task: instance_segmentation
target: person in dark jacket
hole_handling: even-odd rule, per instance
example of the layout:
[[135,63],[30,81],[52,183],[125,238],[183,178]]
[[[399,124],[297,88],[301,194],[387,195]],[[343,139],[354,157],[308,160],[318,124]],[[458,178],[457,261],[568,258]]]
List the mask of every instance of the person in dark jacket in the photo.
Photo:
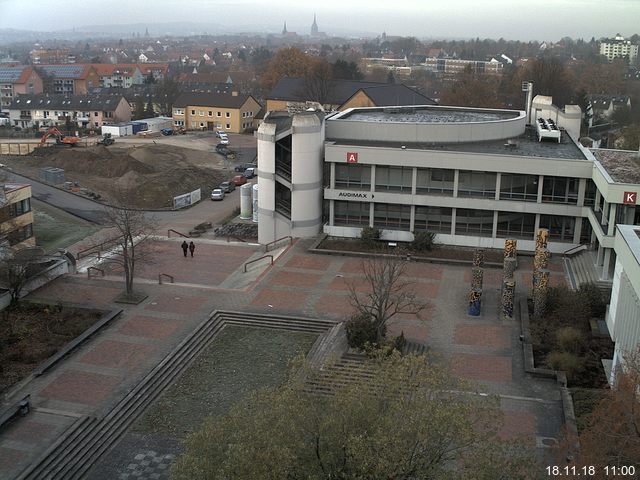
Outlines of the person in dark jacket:
[[186,241],[183,241],[182,245],[181,245],[184,255],[184,257],[187,257],[187,253],[189,246]]
[[191,257],[193,257],[195,248],[195,245],[193,241],[191,241],[188,247],[191,255]]

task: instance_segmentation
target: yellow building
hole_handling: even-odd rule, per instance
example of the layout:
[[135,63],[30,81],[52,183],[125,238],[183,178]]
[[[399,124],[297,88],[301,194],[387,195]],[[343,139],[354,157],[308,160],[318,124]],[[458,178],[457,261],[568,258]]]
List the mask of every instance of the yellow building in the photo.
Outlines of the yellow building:
[[18,250],[22,248],[35,246],[35,238],[33,235],[33,213],[31,209],[31,186],[28,184],[4,184],[0,190],[0,237],[8,242],[13,250]]
[[242,95],[235,92],[227,94],[209,93],[182,93],[173,104],[172,116],[176,127],[182,127],[188,130],[219,130],[232,133],[240,133],[253,128],[253,120],[262,107],[251,95]]

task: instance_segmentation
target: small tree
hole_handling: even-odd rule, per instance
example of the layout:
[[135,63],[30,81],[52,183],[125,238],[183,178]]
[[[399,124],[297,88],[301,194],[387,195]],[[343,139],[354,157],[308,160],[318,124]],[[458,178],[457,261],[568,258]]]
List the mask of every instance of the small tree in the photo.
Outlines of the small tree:
[[[529,480],[537,477],[533,453],[514,444],[500,441],[497,434],[501,424],[497,400],[470,394],[460,394],[470,386],[454,378],[445,368],[423,356],[401,356],[395,351],[388,356],[378,354],[365,375],[346,383],[331,367],[320,372],[305,368],[306,378],[294,370],[283,387],[260,390],[230,409],[226,415],[206,421],[201,429],[188,437],[185,450],[172,467],[171,475],[175,480],[258,479],[270,480],[293,479],[321,480],[380,479],[408,480],[417,479]],[[309,393],[309,385],[327,380],[332,387],[332,395],[315,396]],[[491,460],[479,465],[478,458]]]
[[431,232],[422,231],[420,232],[414,232],[414,239],[411,244],[411,249],[418,252],[431,251],[433,248],[435,236],[435,233]]
[[137,96],[135,99],[135,103],[133,116],[136,120],[144,118],[145,113],[145,109],[144,100],[141,96]]
[[150,252],[145,247],[145,243],[154,233],[156,226],[156,221],[145,212],[131,208],[133,201],[133,190],[126,191],[122,190],[116,192],[116,203],[105,208],[106,223],[114,227],[118,234],[116,242],[117,249],[108,261],[120,265],[123,269],[125,281],[125,293],[127,297],[134,298],[133,285],[137,263],[150,263]]
[[153,118],[155,115],[155,113],[152,99],[150,98],[147,103],[146,110],[145,108],[144,114],[146,118]]
[[363,245],[368,248],[372,248],[376,246],[376,242],[380,239],[381,235],[381,231],[376,228],[367,226],[362,228],[360,236],[360,239]]
[[369,319],[375,327],[377,343],[381,343],[385,336],[387,322],[396,315],[400,313],[419,315],[428,305],[418,300],[412,288],[412,282],[407,281],[402,278],[405,272],[406,261],[390,256],[382,258],[369,259],[363,262],[364,282],[367,288],[367,292],[363,294],[358,293],[353,283],[349,284],[350,301],[358,316]]

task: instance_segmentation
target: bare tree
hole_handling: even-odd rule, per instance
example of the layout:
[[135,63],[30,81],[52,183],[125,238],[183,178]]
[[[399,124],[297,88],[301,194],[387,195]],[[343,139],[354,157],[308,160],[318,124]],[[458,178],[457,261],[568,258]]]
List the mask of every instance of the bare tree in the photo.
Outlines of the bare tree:
[[353,282],[349,284],[350,301],[359,316],[367,317],[374,324],[378,343],[383,339],[386,325],[391,318],[400,313],[419,315],[427,306],[426,302],[419,301],[413,288],[413,282],[408,281],[403,278],[407,262],[397,257],[385,256],[387,257],[370,259],[363,262],[363,271],[366,289],[366,293],[358,293],[356,286]]
[[127,297],[134,297],[133,286],[136,266],[140,263],[150,263],[150,252],[146,247],[146,242],[154,233],[156,229],[156,221],[145,212],[131,208],[134,192],[130,190],[117,192],[115,204],[105,208],[105,215],[106,223],[113,226],[119,235],[115,241],[117,248],[110,257],[109,262],[119,264],[123,269],[125,281],[125,293]]
[[317,102],[324,106],[331,99],[335,86],[333,79],[333,74],[331,66],[326,60],[320,59],[312,62],[310,67],[304,77],[304,95],[308,100]]

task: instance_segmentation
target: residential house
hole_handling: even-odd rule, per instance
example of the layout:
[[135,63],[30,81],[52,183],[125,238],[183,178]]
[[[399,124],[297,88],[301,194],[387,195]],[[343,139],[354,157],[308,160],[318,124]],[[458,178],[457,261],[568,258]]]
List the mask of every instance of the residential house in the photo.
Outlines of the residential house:
[[233,92],[229,94],[205,93],[182,93],[173,104],[173,113],[174,125],[189,130],[212,130],[217,129],[235,133],[240,133],[253,127],[254,118],[261,108],[260,104],[250,95],[245,95]]
[[140,70],[143,76],[147,78],[153,78],[153,81],[157,82],[161,82],[168,76],[169,66],[167,63],[146,63],[144,64],[138,64],[137,66]]
[[33,213],[31,207],[31,199],[32,193],[30,184],[5,184],[0,186],[0,237],[8,242],[10,247],[16,250],[27,247],[33,247],[36,243],[33,234]]
[[32,66],[0,66],[0,110],[8,113],[8,109],[14,97],[19,94],[35,94],[42,93],[43,89],[43,83],[41,78]]
[[593,94],[588,96],[592,111],[594,119],[610,119],[615,111],[622,108],[631,108],[631,100],[629,96],[623,95],[609,95]]
[[131,109],[125,98],[121,95],[41,95],[19,95],[14,99],[9,108],[9,116],[11,124],[16,127],[27,128],[72,124],[78,127],[96,129],[104,125],[122,122],[131,121]]
[[618,33],[613,39],[603,39],[600,43],[599,50],[600,54],[606,56],[609,61],[612,61],[616,58],[628,58],[629,63],[633,64],[637,61],[639,46],[626,39]]
[[[327,85],[325,98],[321,102],[325,111],[342,111],[348,108],[376,106],[417,105],[433,105],[437,102],[402,84],[393,84],[347,80],[333,80]],[[297,111],[304,110],[317,101],[305,79],[300,77],[285,77],[280,80],[267,97],[266,111],[278,110]]]
[[30,53],[31,63],[36,65],[43,64],[71,64],[75,63],[76,59],[75,55],[71,53],[68,48],[52,49],[47,49],[39,48],[31,51]]
[[98,74],[100,87],[104,87],[129,88],[133,85],[138,85],[144,83],[144,77],[140,69],[136,64],[92,64],[93,67]]
[[91,64],[76,64],[74,65],[40,65],[36,68],[43,80],[44,92],[49,93],[75,95],[87,94],[89,89],[100,86],[100,80],[98,74]]

